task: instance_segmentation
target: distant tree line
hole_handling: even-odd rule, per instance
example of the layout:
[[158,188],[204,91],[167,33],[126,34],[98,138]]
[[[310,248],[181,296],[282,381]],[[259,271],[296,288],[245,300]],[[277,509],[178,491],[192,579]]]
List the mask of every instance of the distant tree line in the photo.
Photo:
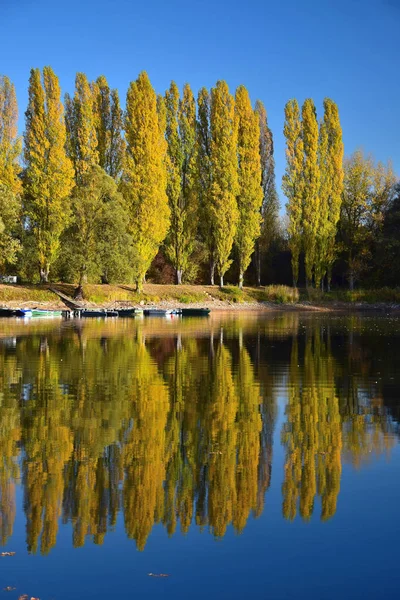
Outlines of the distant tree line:
[[201,88],[196,99],[188,83],[181,92],[173,81],[163,96],[157,95],[144,71],[128,87],[125,110],[121,108],[118,92],[110,88],[104,75],[91,83],[83,72],[76,75],[75,90],[62,101],[59,81],[50,67],[31,70],[23,141],[17,133],[18,110],[14,86],[6,76],[0,77],[0,271],[17,273],[22,280],[46,282],[50,279],[76,282],[80,292],[84,282],[134,282],[140,291],[147,275],[159,281],[194,282],[224,283],[224,277],[242,287],[246,271],[247,282],[258,284],[289,277],[289,254],[294,286],[302,282],[303,269],[307,286],[329,284],[331,280],[353,282],[362,280],[377,284],[381,279],[375,256],[383,265],[397,259],[399,250],[394,233],[397,212],[395,178],[391,165],[376,164],[359,151],[343,161],[343,142],[337,104],[325,98],[323,119],[318,123],[314,102],[307,98],[301,110],[296,100],[289,101],[284,109],[287,165],[282,187],[288,199],[286,223],[281,222],[276,188],[273,139],[264,105],[258,100],[253,108],[246,88],[239,85],[233,97],[225,81],[218,81],[212,89]]

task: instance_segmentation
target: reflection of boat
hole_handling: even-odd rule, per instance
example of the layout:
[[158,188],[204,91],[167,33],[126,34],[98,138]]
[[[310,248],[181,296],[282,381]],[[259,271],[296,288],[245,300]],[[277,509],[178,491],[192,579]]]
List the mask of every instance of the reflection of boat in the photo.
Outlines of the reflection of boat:
[[210,313],[210,309],[208,308],[182,308],[181,311],[182,316],[208,316]]

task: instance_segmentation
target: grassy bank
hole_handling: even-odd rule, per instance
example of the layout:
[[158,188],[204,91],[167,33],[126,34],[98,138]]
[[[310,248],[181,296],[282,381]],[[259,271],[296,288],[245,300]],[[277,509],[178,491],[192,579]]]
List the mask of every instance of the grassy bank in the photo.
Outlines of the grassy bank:
[[[279,306],[286,305],[311,305],[317,307],[331,307],[386,304],[391,305],[400,305],[400,288],[393,289],[385,288],[370,290],[357,290],[352,292],[343,290],[323,294],[318,290],[298,290],[287,286],[275,285],[263,287],[245,287],[242,291],[235,286],[227,286],[222,289],[216,286],[186,285],[179,286],[167,285],[145,284],[143,292],[139,295],[131,285],[105,285],[89,284],[83,286],[85,302],[89,305],[108,306],[115,304],[146,305],[164,305],[169,304],[173,306],[203,305],[216,308],[222,308],[232,306],[255,307],[259,305],[270,304]],[[60,306],[59,298],[45,286],[37,285],[0,285],[0,305],[31,304],[41,305],[48,304]],[[73,298],[75,288],[74,284],[53,284],[54,288]]]

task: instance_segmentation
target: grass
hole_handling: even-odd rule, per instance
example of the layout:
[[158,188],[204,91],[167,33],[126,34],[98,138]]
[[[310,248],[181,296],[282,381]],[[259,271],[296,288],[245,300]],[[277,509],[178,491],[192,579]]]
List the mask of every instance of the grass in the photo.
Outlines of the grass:
[[308,290],[305,297],[312,302],[330,303],[331,302],[343,302],[352,304],[357,303],[375,304],[379,303],[400,304],[400,288],[392,288],[384,287],[377,289],[359,289],[351,291],[349,290],[335,290],[327,293],[323,293],[319,290]]
[[54,294],[47,289],[47,286],[33,285],[16,285],[0,284],[0,303],[17,301],[22,302],[54,302],[55,298]]

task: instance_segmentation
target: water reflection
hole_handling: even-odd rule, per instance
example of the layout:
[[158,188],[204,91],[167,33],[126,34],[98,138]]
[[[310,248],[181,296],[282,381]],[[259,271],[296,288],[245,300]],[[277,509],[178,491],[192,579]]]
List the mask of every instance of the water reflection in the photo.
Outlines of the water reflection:
[[[334,516],[339,495],[343,460],[360,467],[375,454],[389,453],[397,433],[396,413],[393,409],[394,380],[389,394],[392,411],[385,407],[385,387],[396,367],[396,356],[388,348],[387,339],[400,329],[397,323],[378,324],[349,316],[335,320],[288,313],[277,317],[246,316],[167,322],[151,320],[108,323],[23,324],[9,321],[0,324],[0,533],[3,546],[12,534],[16,511],[16,484],[23,487],[27,550],[47,554],[56,544],[60,520],[71,525],[74,546],[82,546],[89,536],[98,545],[115,526],[119,514],[123,516],[126,533],[142,551],[154,525],[161,522],[171,536],[179,526],[184,534],[192,527],[207,528],[217,537],[223,537],[229,525],[241,533],[251,515],[258,517],[266,509],[271,476],[282,482],[282,515],[289,520],[298,514],[307,521],[313,515],[316,498],[320,498],[322,521]],[[273,436],[280,402],[284,408],[284,420],[280,433],[285,452],[284,473],[272,472]]]

